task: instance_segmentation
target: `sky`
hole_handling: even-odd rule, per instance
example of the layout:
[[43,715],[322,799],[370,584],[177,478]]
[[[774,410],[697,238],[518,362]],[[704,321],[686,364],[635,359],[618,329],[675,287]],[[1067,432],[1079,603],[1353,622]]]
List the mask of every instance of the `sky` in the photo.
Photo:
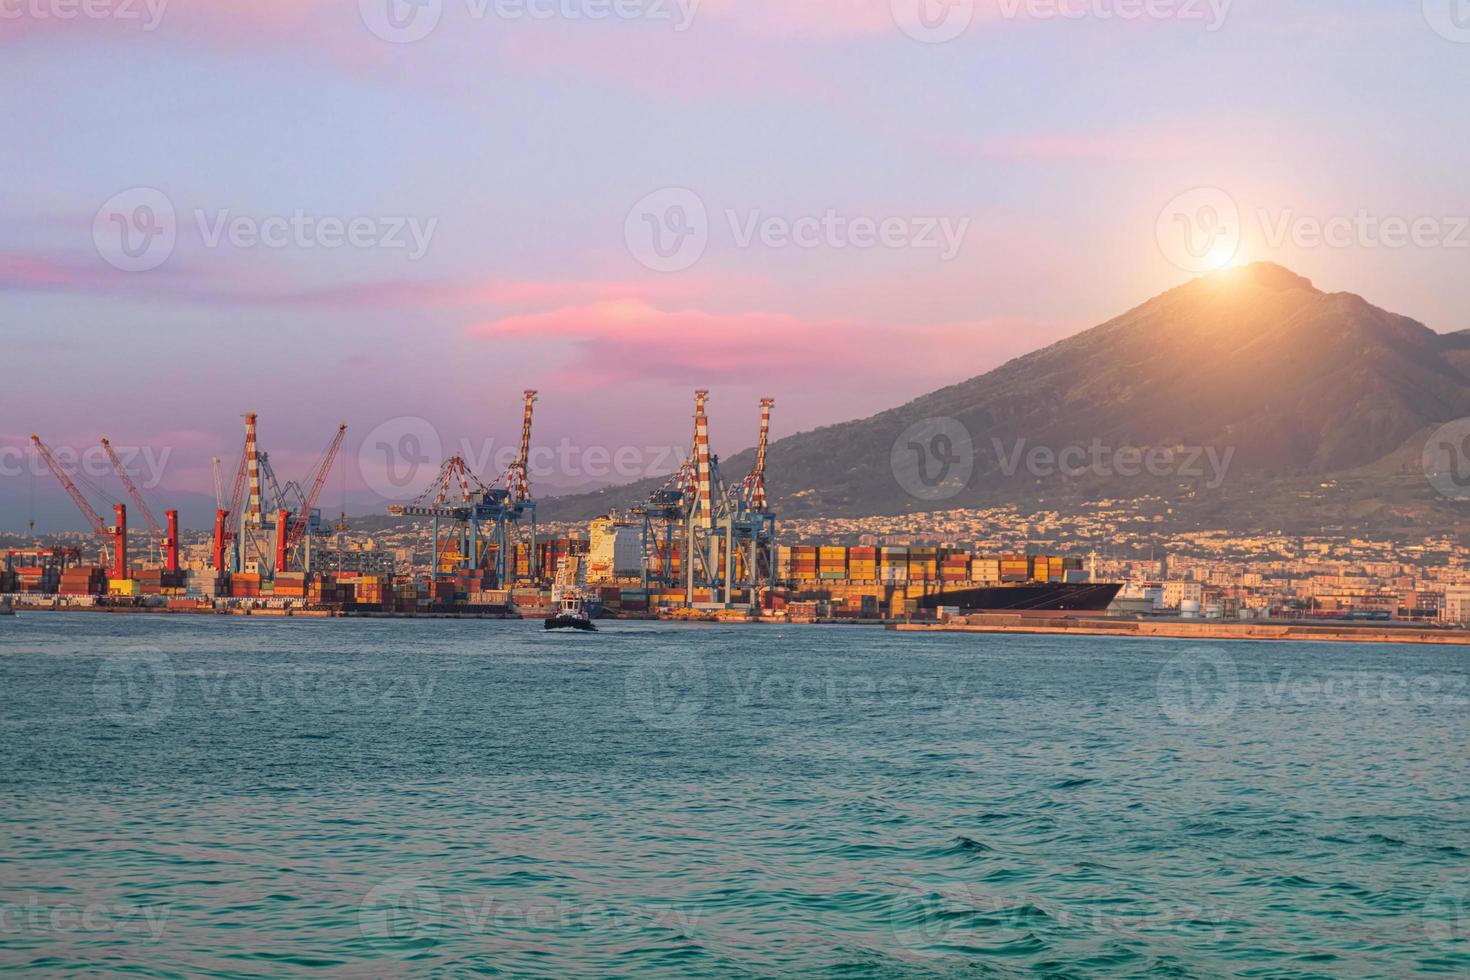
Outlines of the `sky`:
[[212,492],[211,457],[238,457],[242,412],[259,411],[261,438],[283,478],[302,478],[343,420],[350,426],[335,484],[367,505],[408,492],[385,468],[406,453],[419,462],[464,450],[488,477],[517,439],[523,388],[538,389],[533,479],[544,491],[628,480],[658,469],[690,441],[693,389],[709,388],[713,446],[725,453],[753,444],[760,396],[775,397],[774,437],[871,414],[1086,329],[1219,265],[1267,259],[1445,332],[1470,328],[1469,0],[362,0],[0,0],[0,334],[10,371],[0,395],[0,493],[21,493],[19,453],[31,433],[79,453],[105,434],[117,445],[168,453],[168,465],[146,475],[157,492]]

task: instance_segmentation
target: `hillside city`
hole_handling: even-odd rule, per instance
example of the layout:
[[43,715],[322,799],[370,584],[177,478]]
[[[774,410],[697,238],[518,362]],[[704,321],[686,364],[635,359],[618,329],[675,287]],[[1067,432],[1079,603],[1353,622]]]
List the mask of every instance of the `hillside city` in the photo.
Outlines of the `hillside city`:
[[[1329,528],[1315,535],[1241,534],[1219,529],[1162,532],[1156,528],[1168,515],[1168,503],[1157,497],[1126,500],[1099,500],[1068,514],[1048,510],[1025,512],[1014,505],[858,518],[793,519],[779,522],[778,539],[783,546],[826,544],[861,546],[936,546],[966,550],[978,557],[1012,553],[1055,554],[1080,559],[1090,579],[1125,583],[1117,603],[1131,613],[1174,615],[1193,608],[1206,618],[1311,617],[1365,617],[1470,625],[1470,547],[1446,534],[1398,542]],[[318,556],[331,567],[404,574],[427,573],[431,552],[429,524],[404,519],[372,517],[349,520],[358,530],[338,531],[327,538]],[[183,535],[180,561],[189,568],[205,568],[209,559],[209,536],[196,532]],[[587,524],[547,523],[538,528],[541,536],[588,540]],[[95,550],[94,539],[77,531],[47,537],[45,542]],[[4,547],[19,548],[34,543],[15,534],[0,537]]]

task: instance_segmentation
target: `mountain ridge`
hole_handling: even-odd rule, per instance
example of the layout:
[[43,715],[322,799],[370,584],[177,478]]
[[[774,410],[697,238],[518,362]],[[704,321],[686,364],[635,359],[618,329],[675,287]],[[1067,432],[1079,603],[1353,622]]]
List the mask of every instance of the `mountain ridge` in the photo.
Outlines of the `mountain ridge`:
[[[871,416],[787,436],[771,445],[767,480],[776,511],[789,516],[856,517],[1044,499],[1074,501],[1097,494],[1116,497],[1180,488],[1202,493],[1201,481],[1179,480],[1180,474],[1123,480],[1116,475],[1007,473],[1001,457],[1020,444],[1053,450],[1100,443],[1114,451],[1128,447],[1201,447],[1231,454],[1230,479],[1215,491],[1226,506],[1264,481],[1309,479],[1360,470],[1397,452],[1435,425],[1470,415],[1470,331],[1441,335],[1413,319],[1378,308],[1354,292],[1321,292],[1310,280],[1278,265],[1259,262],[1186,282],[1085,331]],[[890,457],[899,434],[928,418],[957,422],[973,444],[973,472],[960,492],[940,499],[917,497],[900,485]],[[633,501],[660,481],[647,482],[546,502],[551,519],[580,519]],[[754,454],[748,449],[721,461],[726,479],[737,479],[749,469]],[[1408,488],[1396,488],[1417,509],[1438,503]]]

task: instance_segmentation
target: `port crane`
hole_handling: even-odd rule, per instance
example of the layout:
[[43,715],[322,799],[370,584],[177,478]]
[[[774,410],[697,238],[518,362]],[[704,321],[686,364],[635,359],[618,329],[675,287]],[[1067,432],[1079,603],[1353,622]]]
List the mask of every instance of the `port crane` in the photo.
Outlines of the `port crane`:
[[518,456],[497,479],[486,485],[470,470],[462,455],[455,455],[444,461],[428,488],[409,504],[389,506],[389,515],[428,518],[433,522],[433,558],[431,576],[438,578],[446,547],[441,537],[441,522],[452,522],[458,541],[459,567],[467,570],[485,567],[493,548],[496,583],[504,587],[515,576],[510,557],[512,544],[525,543],[529,551],[529,578],[534,581],[538,576],[536,549],[536,505],[529,482],[529,457],[534,405],[539,393],[530,389],[523,391],[523,416]]
[[[314,523],[320,525],[320,515],[316,508],[317,502],[329,476],[345,436],[347,426],[345,422],[339,424],[338,430],[310,473],[308,488],[302,498],[301,510],[286,532],[286,548],[290,549],[299,546]],[[301,563],[304,570],[310,570],[309,538],[308,545],[302,556]],[[285,570],[278,565],[277,571]],[[281,532],[278,524],[278,537]]]
[[764,483],[772,399],[762,399],[759,439],[754,467],[739,484],[727,487],[720,472],[719,458],[710,452],[707,390],[695,391],[695,429],[693,451],[675,478],[681,499],[684,537],[683,568],[687,604],[694,605],[696,589],[709,588],[711,605],[730,607],[758,605],[760,589],[774,586],[775,560],[775,517],[768,508]]
[[100,442],[114,470],[123,484],[130,498],[148,525],[151,539],[161,556],[164,570],[169,573],[175,573],[179,571],[178,548],[178,510],[165,510],[166,528],[160,524],[107,437],[102,437]]
[[113,505],[116,522],[113,526],[106,525],[56,459],[51,451],[36,434],[32,434],[31,439],[34,449],[65,489],[94,532],[104,543],[104,564],[107,560],[106,542],[111,542],[111,571],[109,577],[115,580],[123,580],[131,577],[127,551],[127,529],[126,506],[120,503]]
[[[213,550],[213,566],[218,570],[240,570],[253,560],[260,569],[278,573],[289,570],[292,551],[301,545],[308,530],[321,524],[316,504],[344,440],[347,425],[342,422],[329,444],[308,475],[308,488],[304,493],[295,481],[280,486],[267,456],[258,446],[258,413],[245,413],[245,442],[237,467],[228,506],[217,506]],[[309,540],[298,561],[302,570],[310,570]],[[216,495],[221,496],[216,466]],[[267,513],[266,491],[273,509]]]

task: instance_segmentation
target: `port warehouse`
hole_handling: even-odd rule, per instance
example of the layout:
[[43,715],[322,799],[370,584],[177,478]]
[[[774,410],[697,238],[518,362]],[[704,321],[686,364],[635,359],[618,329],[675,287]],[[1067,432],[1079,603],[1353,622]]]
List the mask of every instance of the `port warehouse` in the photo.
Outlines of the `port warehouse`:
[[[0,591],[25,599],[58,596],[180,609],[212,608],[217,603],[410,613],[423,611],[545,606],[551,597],[545,582],[530,581],[531,554],[523,545],[509,564],[517,578],[502,585],[488,569],[469,571],[456,567],[458,557],[451,547],[442,550],[439,574],[418,576],[360,572],[221,572],[208,568],[168,572],[160,568],[133,569],[129,578],[113,580],[104,566],[81,564],[78,550],[63,548],[8,552],[0,578]],[[777,547],[776,584],[757,600],[763,610],[793,615],[880,618],[922,614],[918,600],[975,585],[1086,581],[1080,558],[1016,554],[981,556],[962,550],[937,547],[890,548],[802,545]],[[589,575],[587,583],[608,613],[647,613],[686,607],[686,590],[642,589],[640,575],[602,569]],[[582,565],[593,566],[587,538],[563,537],[538,541],[536,566],[543,569]],[[678,544],[652,557],[657,569],[677,580],[684,570]],[[711,590],[695,589],[695,604],[711,603]]]

